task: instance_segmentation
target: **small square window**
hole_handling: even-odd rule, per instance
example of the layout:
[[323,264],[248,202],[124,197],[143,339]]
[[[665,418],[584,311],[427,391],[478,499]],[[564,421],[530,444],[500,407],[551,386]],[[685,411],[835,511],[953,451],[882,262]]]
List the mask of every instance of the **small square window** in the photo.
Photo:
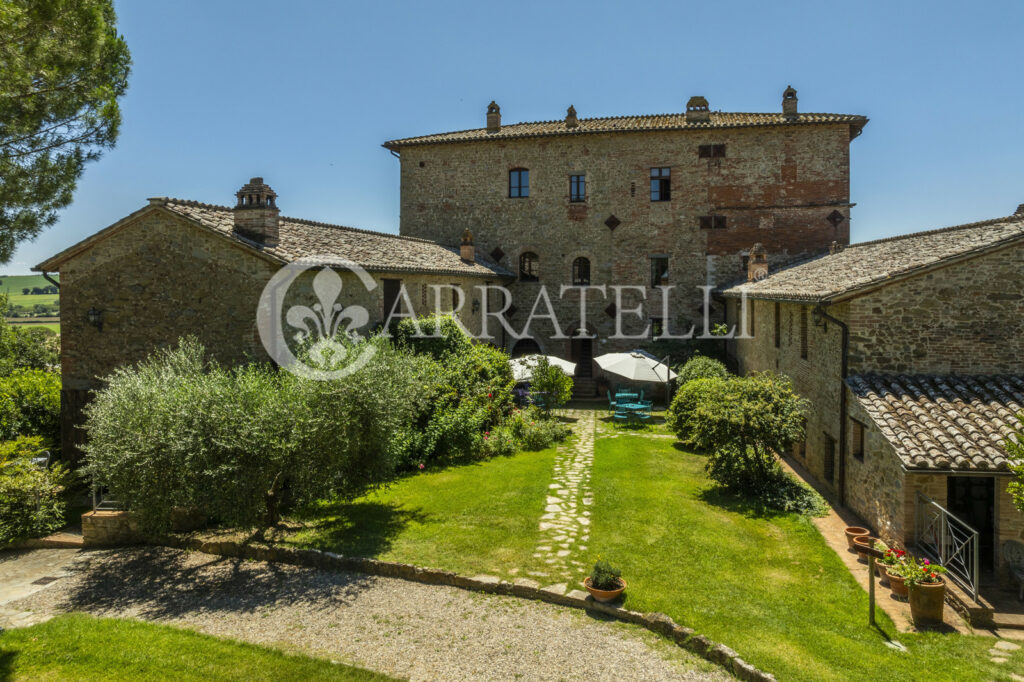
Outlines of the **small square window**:
[[713,218],[713,229],[726,229],[726,216],[720,215],[714,215]]
[[699,216],[699,225],[700,229],[724,229],[727,227],[726,216],[718,215],[713,215],[709,216]]
[[721,158],[725,157],[725,144],[709,144],[707,145],[699,145],[698,152],[699,158]]
[[652,288],[667,284],[668,280],[668,257],[662,256],[655,256],[651,258],[651,286]]
[[664,319],[659,317],[652,317],[650,320],[650,326],[652,339],[656,339],[664,333]]
[[864,425],[856,420],[851,420],[852,424],[852,454],[855,459],[862,462],[864,461]]
[[660,168],[651,168],[650,174],[651,178],[650,183],[650,193],[652,202],[671,200],[671,190],[670,167],[662,167]]
[[586,202],[586,188],[585,175],[570,175],[570,202]]
[[511,198],[525,198],[529,197],[529,171],[526,169],[514,169],[509,172],[509,192],[508,196]]

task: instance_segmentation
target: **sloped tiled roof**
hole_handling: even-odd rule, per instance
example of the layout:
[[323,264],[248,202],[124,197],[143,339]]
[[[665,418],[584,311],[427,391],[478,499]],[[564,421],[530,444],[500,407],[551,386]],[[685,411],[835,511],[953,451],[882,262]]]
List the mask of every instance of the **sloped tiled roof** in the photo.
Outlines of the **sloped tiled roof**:
[[722,292],[727,296],[738,296],[743,292],[753,298],[802,301],[831,301],[962,258],[967,258],[1024,238],[1024,211],[1011,216],[936,230],[921,232],[851,245],[836,253],[818,257],[776,272],[759,281],[736,285]]
[[1005,443],[1024,408],[1024,375],[962,376],[888,375],[867,374],[850,376],[846,381],[862,405],[908,469],[975,471],[1008,471],[1008,458]]
[[[344,258],[372,272],[397,272],[456,275],[495,278],[512,277],[511,272],[479,255],[472,264],[462,260],[458,248],[449,248],[428,240],[286,217],[280,218],[279,243],[275,246],[263,246],[233,232],[233,213],[231,208],[186,200],[167,198],[152,198],[149,206],[159,206],[232,240],[249,247],[274,260],[284,263],[315,257]],[[37,270],[54,270],[59,263],[85,246],[105,236],[104,230],[37,266]],[[123,221],[111,227],[118,227]]]
[[426,135],[393,140],[383,143],[384,147],[392,149],[416,145],[479,141],[484,140],[601,133],[729,128],[834,124],[850,124],[858,133],[868,121],[866,117],[857,115],[818,113],[802,113],[788,116],[781,113],[748,113],[710,112],[710,120],[705,122],[686,121],[686,113],[622,116],[579,119],[576,127],[568,128],[564,119],[502,125],[498,131],[490,132],[485,128]]

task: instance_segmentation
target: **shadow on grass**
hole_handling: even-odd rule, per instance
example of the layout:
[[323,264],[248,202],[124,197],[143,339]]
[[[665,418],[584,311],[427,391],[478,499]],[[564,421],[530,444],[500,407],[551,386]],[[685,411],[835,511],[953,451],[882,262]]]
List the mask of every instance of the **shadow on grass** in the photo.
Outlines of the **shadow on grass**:
[[18,654],[14,651],[7,651],[0,649],[0,682],[4,682],[13,679],[14,661]]
[[713,486],[702,490],[697,494],[697,498],[709,505],[728,511],[740,514],[746,518],[770,520],[781,518],[788,518],[794,516],[797,512],[788,512],[766,506],[763,502],[729,492],[719,486]]
[[428,520],[429,516],[418,509],[405,509],[396,504],[371,501],[323,503],[294,516],[304,522],[306,532],[312,535],[304,539],[303,545],[349,556],[376,557],[388,551],[396,537],[412,522],[422,523]]

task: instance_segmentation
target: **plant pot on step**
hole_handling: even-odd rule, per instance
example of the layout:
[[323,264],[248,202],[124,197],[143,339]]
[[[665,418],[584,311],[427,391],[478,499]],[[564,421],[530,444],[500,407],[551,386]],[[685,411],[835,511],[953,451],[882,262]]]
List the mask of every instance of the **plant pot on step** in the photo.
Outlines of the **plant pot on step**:
[[908,597],[908,589],[905,583],[904,577],[899,575],[894,574],[886,570],[886,574],[892,594],[898,597],[905,599]]
[[944,600],[946,588],[945,581],[940,578],[938,583],[918,583],[907,586],[909,591],[909,599],[912,619],[915,627],[942,625],[943,621]]
[[857,551],[860,561],[867,562],[868,560],[868,555],[863,552],[862,549],[866,549],[873,548],[878,539],[869,535],[859,536],[854,538],[854,547]]
[[626,581],[620,577],[617,579],[620,585],[617,589],[609,590],[603,590],[592,587],[591,577],[587,577],[584,581],[584,585],[595,601],[602,602],[609,602],[613,601],[619,597],[627,587]]
[[857,537],[870,535],[870,531],[866,528],[853,526],[855,527],[847,527],[845,530],[845,534],[847,539],[848,545],[850,549],[855,549],[854,540]]

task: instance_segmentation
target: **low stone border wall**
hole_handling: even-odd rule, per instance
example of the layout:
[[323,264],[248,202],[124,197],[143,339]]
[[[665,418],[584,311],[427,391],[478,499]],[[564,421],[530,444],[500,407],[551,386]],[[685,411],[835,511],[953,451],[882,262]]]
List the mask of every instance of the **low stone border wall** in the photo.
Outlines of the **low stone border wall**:
[[776,678],[746,662],[733,650],[696,633],[693,629],[676,624],[668,615],[658,612],[642,613],[617,606],[594,601],[588,593],[577,589],[569,590],[565,582],[544,587],[534,580],[519,578],[512,583],[493,576],[481,575],[469,577],[452,572],[366,558],[348,557],[320,550],[283,548],[245,544],[232,541],[206,541],[196,538],[171,536],[150,541],[154,544],[222,556],[299,565],[329,570],[339,570],[401,579],[426,584],[450,586],[468,590],[538,600],[569,607],[600,613],[621,621],[635,624],[670,638],[679,646],[724,667],[742,680],[753,682],[774,682]]

